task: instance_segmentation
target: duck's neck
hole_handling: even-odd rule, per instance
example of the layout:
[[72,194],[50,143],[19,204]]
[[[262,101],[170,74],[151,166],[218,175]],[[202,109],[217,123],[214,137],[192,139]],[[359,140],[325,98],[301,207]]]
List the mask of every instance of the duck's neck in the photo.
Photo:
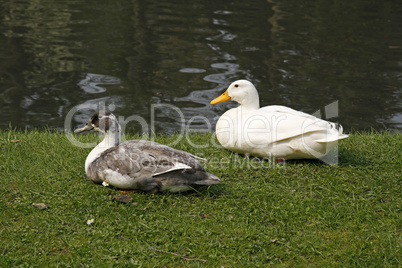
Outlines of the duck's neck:
[[121,127],[117,126],[115,128],[111,128],[110,130],[105,133],[104,138],[90,153],[87,158],[85,164],[85,170],[87,171],[89,166],[93,161],[99,157],[101,153],[108,149],[116,146],[120,144],[120,128]]
[[257,110],[260,108],[259,100],[259,96],[257,92],[258,91],[252,92],[250,92],[248,96],[240,101],[239,100],[240,106],[240,108],[243,113],[252,111]]
[[118,128],[116,128],[105,133],[104,139],[95,147],[101,148],[104,150],[118,145],[119,143],[120,145],[120,129]]

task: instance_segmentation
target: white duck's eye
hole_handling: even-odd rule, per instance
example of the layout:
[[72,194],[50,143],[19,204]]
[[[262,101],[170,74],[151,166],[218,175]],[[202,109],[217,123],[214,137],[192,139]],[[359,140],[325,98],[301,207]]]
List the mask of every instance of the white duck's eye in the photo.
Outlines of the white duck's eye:
[[234,87],[236,87],[236,88],[240,86],[237,84],[235,84]]

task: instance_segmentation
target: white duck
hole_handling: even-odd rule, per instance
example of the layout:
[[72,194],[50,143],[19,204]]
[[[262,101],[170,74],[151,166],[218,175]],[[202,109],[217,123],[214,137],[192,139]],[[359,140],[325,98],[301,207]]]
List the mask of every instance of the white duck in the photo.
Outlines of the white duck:
[[231,100],[238,102],[240,106],[226,111],[219,119],[216,125],[216,136],[221,145],[229,150],[239,153],[262,157],[266,158],[270,157],[287,159],[320,158],[326,155],[340,140],[348,137],[348,135],[342,134],[342,128],[340,125],[323,120],[311,115],[283,106],[272,105],[260,108],[258,92],[252,83],[246,80],[239,80],[232,83],[229,87],[222,95],[211,101],[211,104],[216,104],[224,101]]
[[220,183],[220,179],[214,175],[207,172],[197,159],[202,159],[187,152],[171,148],[167,146],[154,142],[143,140],[131,140],[120,143],[120,126],[115,116],[109,112],[99,112],[94,114],[87,124],[82,128],[75,130],[75,133],[79,133],[93,129],[105,133],[105,138],[90,153],[87,158],[85,164],[85,170],[88,177],[95,183],[107,183],[121,189],[135,189],[155,193],[159,191],[181,192],[193,189],[200,186],[216,184]]

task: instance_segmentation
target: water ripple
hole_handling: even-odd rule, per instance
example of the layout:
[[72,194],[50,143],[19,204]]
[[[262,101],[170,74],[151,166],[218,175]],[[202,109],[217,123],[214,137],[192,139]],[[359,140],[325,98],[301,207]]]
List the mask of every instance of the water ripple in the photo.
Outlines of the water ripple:
[[78,83],[78,86],[82,89],[87,93],[92,94],[101,93],[106,91],[106,88],[99,85],[116,85],[121,83],[120,79],[119,78],[108,75],[104,75],[91,73],[87,73],[85,78]]

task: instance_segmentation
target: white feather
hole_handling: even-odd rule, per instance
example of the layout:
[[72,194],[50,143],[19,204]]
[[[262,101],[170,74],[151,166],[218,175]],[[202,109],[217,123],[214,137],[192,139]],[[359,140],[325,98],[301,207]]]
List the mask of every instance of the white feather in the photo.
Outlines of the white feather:
[[193,168],[187,165],[182,163],[176,162],[173,167],[167,170],[157,173],[152,174],[152,176],[155,176],[163,174],[176,170],[192,169],[190,168]]

